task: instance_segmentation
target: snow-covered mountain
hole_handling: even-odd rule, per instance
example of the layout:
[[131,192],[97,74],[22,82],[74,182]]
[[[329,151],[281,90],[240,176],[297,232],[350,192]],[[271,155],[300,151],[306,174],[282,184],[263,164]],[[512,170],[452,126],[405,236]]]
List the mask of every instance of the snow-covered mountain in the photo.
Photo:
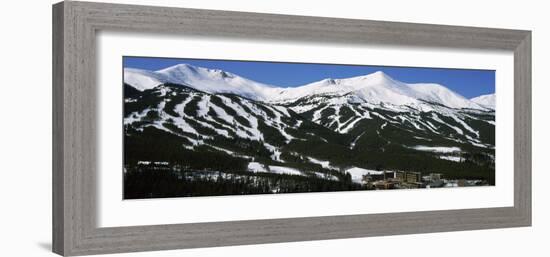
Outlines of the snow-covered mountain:
[[476,103],[482,106],[487,107],[493,109],[495,109],[496,101],[496,94],[486,94],[488,95],[483,95],[476,97],[470,99],[471,101]]
[[[305,141],[307,136],[297,131],[298,127],[305,122],[303,118],[284,107],[272,106],[233,95],[218,94],[214,95],[183,86],[167,85],[163,84],[152,89],[146,90],[131,97],[126,97],[124,125],[130,130],[143,131],[147,128],[154,128],[167,133],[176,135],[180,138],[182,146],[188,149],[193,149],[197,147],[205,147],[226,153],[235,154],[229,149],[233,147],[220,144],[220,140],[239,139],[255,142],[272,154],[274,160],[280,160],[280,151],[274,146],[288,143],[299,138]],[[277,136],[265,136],[269,131]]]
[[[368,169],[395,169],[458,174],[462,177],[491,179],[490,170],[494,170],[495,113],[491,106],[469,100],[439,84],[409,84],[398,81],[381,72],[345,79],[328,79],[293,88],[282,88],[255,82],[228,72],[185,65],[178,65],[159,71],[125,69],[124,79],[125,97],[124,112],[125,144],[129,145],[124,158],[135,161],[150,160],[175,160],[200,170],[207,166],[196,167],[188,160],[206,158],[200,163],[215,163],[217,159],[240,163],[251,172],[283,172],[346,181],[347,170]],[[479,176],[480,171],[487,172]]]
[[261,101],[268,101],[271,96],[279,93],[281,89],[244,78],[228,72],[217,69],[210,69],[184,64],[180,64],[157,71],[151,71],[128,68],[124,68],[124,82],[141,91],[153,88],[164,83],[170,83],[188,86],[204,92],[213,93],[233,93],[251,99]]
[[305,97],[327,94],[343,96],[349,94],[354,94],[358,100],[375,104],[385,103],[395,105],[421,105],[426,102],[435,103],[458,109],[464,108],[482,110],[486,110],[487,108],[475,102],[471,101],[439,84],[409,84],[398,81],[380,71],[368,75],[344,79],[326,79],[301,86],[286,88],[273,86],[253,81],[225,71],[192,66],[187,64],[181,64],[157,71],[151,71],[128,68],[124,69],[124,82],[140,91],[152,88],[164,83],[170,83],[188,86],[209,93],[233,93],[253,100],[276,103],[292,101]]
[[426,102],[436,103],[453,108],[485,109],[483,107],[469,100],[439,84],[409,84],[398,81],[394,79],[383,72],[379,71],[368,75],[344,79],[327,79],[298,87],[284,89],[280,94],[272,97],[272,101],[278,102],[298,99],[303,97],[326,94],[339,95],[353,94],[363,101],[375,104],[386,103],[396,105],[420,105]]

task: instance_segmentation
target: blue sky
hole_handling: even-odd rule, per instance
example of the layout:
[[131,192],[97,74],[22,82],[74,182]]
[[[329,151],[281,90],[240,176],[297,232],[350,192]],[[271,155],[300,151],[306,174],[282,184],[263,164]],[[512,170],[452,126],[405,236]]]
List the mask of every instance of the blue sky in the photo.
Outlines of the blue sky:
[[374,66],[330,64],[288,63],[266,62],[221,60],[156,58],[146,57],[123,57],[124,67],[136,68],[150,70],[157,70],[178,64],[185,63],[196,66],[227,71],[252,80],[280,87],[293,87],[328,78],[346,78],[364,75],[378,71],[382,71],[397,80],[408,83],[419,83],[423,82],[438,83],[443,85],[467,98],[495,92],[495,71],[489,70],[479,70],[403,67]]

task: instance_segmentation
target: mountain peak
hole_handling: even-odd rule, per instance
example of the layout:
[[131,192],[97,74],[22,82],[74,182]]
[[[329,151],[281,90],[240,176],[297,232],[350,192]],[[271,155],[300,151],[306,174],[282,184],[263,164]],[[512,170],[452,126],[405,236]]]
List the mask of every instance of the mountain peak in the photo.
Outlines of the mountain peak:
[[329,85],[334,85],[336,84],[336,80],[332,78],[328,78],[324,79],[321,81]]
[[231,73],[218,69],[209,69],[208,71],[212,73],[216,74],[216,76],[218,76],[222,78],[231,78],[235,76]]
[[196,71],[200,68],[187,64],[183,63],[175,65],[156,71],[162,73],[172,72],[176,71],[183,72],[198,72]]
[[315,83],[321,83],[326,85],[330,85],[341,84],[342,82],[358,80],[362,81],[366,80],[374,82],[395,82],[395,80],[391,77],[385,73],[381,71],[376,71],[376,72],[365,75],[363,75],[355,77],[340,79],[329,78],[321,79],[323,80],[316,82],[312,82]]
[[382,71],[377,71],[372,73],[364,75],[343,79],[341,80],[346,81],[352,83],[361,84],[366,85],[364,84],[375,85],[396,85],[401,84],[401,83]]
[[395,82],[395,80],[387,74],[382,71],[376,71],[376,72],[363,76],[362,77],[362,78],[372,80],[383,82],[387,81],[394,82]]
[[234,78],[235,76],[234,74],[224,71],[220,69],[214,69],[199,67],[184,63],[171,66],[158,71],[156,72],[167,74],[174,76],[175,75],[179,77],[185,76],[190,77],[208,77],[222,79],[230,78]]
[[480,95],[480,96],[472,98],[469,100],[471,101],[486,107],[493,109],[495,108],[496,100],[496,96],[493,92],[493,94]]
[[387,74],[382,71],[376,71],[376,72],[369,74],[369,75],[377,77],[390,77]]

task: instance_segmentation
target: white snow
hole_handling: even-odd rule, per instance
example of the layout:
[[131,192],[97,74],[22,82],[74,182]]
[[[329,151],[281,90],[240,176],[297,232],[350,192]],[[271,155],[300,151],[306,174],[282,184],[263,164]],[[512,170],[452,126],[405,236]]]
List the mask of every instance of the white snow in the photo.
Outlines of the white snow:
[[457,162],[461,162],[462,160],[462,158],[457,156],[439,156],[440,159],[448,160],[450,161]]
[[180,116],[185,117],[186,115],[184,111],[185,106],[190,102],[194,99],[193,98],[194,94],[190,94],[183,102],[174,106],[174,112],[178,113]]
[[413,138],[421,140],[429,141],[433,141],[430,139],[426,138],[417,136],[413,136]]
[[451,125],[440,119],[436,113],[432,113],[432,119],[451,128],[455,130],[458,134],[463,135],[463,131],[459,128],[455,126]]
[[339,130],[340,133],[347,133],[354,127],[356,123],[366,118],[362,117],[360,117],[356,119],[351,122],[346,126],[342,129]]
[[476,103],[469,100],[447,88],[441,85],[432,83],[419,83],[415,84],[408,84],[414,92],[413,97],[427,101],[432,102],[438,103],[452,108],[463,108],[480,109],[484,109],[483,107]]
[[124,118],[124,122],[123,120],[124,125],[129,125],[135,122],[139,121],[147,115],[147,113],[152,109],[147,108],[140,112],[141,113],[136,112],[132,112],[129,116]]
[[418,122],[424,126],[425,127],[432,132],[436,134],[439,134],[439,132],[438,132],[433,128],[433,124],[431,124],[428,120],[426,123],[423,121],[419,119],[416,121]]
[[327,105],[317,110],[313,113],[313,117],[312,121],[318,123],[319,123],[319,119],[322,117],[321,113],[326,109],[332,106],[328,105]]
[[198,107],[197,114],[198,117],[208,117],[209,107],[210,100],[210,96],[208,95],[205,96],[200,98],[202,99],[198,102],[197,107]]
[[448,153],[459,152],[462,150],[458,147],[447,147],[439,146],[433,147],[429,146],[417,145],[410,148],[421,151],[435,152],[440,153]]
[[344,95],[352,92],[360,98],[371,103],[388,103],[396,105],[415,104],[420,105],[425,101],[438,103],[453,108],[461,108],[486,109],[441,85],[425,83],[411,84],[404,83],[396,80],[384,73],[379,71],[371,74],[355,77],[343,79],[327,79],[294,88],[288,88],[278,94],[273,96],[272,101],[278,101],[292,99],[297,99],[305,96],[314,95],[325,94]]
[[427,119],[426,122],[429,126],[430,127],[434,130],[431,131],[437,132],[436,130],[440,128],[438,127],[437,127],[429,121]]
[[273,105],[269,107],[273,107],[271,108],[275,109],[279,112],[283,113],[285,116],[289,117],[291,116],[287,109],[281,106],[280,106]]
[[222,108],[218,106],[211,102],[209,104],[210,108],[212,108],[216,114],[217,117],[223,120],[229,124],[234,125],[235,122],[234,117],[226,113],[226,111]]
[[[289,167],[273,165],[265,165],[258,162],[249,162],[247,167],[248,171],[254,172],[255,173],[260,172],[271,173],[291,175],[296,175],[303,176],[307,175],[297,169]],[[319,172],[312,172],[318,177],[324,179],[336,181],[339,179],[336,176]]]
[[[176,105],[175,104],[174,111],[177,113],[182,117],[188,118],[193,120],[198,123],[202,126],[210,129],[215,131],[218,134],[223,136],[227,138],[230,138],[228,130],[219,129],[210,124],[186,115],[184,111],[185,106],[191,101],[192,101],[194,94],[192,94],[181,103]],[[180,119],[179,117],[175,117],[172,119],[176,120]],[[205,108],[206,102],[204,102],[202,108]]]
[[154,87],[162,83],[168,82],[188,86],[204,92],[213,93],[231,93],[255,100],[268,100],[270,95],[279,93],[282,89],[250,80],[222,70],[202,68],[186,64],[179,64],[162,70],[152,71],[124,68],[124,82],[130,85],[141,91]]
[[471,98],[470,101],[474,102],[485,107],[486,107],[490,108],[494,110],[496,105],[496,94],[488,94],[484,95],[481,95],[477,97]]
[[337,132],[342,133],[347,133],[353,129],[358,122],[364,119],[372,119],[370,112],[361,108],[357,108],[363,113],[361,113],[354,108],[354,106],[349,106],[351,105],[346,104],[347,107],[352,110],[355,114],[355,116],[351,118],[347,121],[342,124],[341,123],[337,129]]
[[470,141],[469,142],[469,143],[475,146],[483,148],[489,148],[490,146],[474,142]]
[[350,147],[348,148],[353,149],[354,149],[357,142],[360,138],[362,136],[367,132],[365,131],[363,132],[359,135],[350,143]]
[[[249,134],[244,130],[242,130],[243,126],[239,126],[233,116],[229,115],[224,109],[218,106],[211,102],[210,102],[209,106],[215,113],[217,117],[223,120],[229,124],[238,137],[245,138],[250,138]],[[225,127],[230,127],[226,125],[219,123],[221,125]],[[258,138],[253,138],[253,140],[258,140]],[[207,117],[210,118],[212,117]]]
[[[259,140],[263,140],[263,134],[258,129],[258,120],[253,116],[245,112],[241,106],[231,101],[232,100],[223,96],[218,96],[223,100],[225,105],[233,109],[238,115],[242,116],[249,121],[251,127],[245,126],[237,121],[234,117],[230,115],[222,108],[211,102],[211,95],[204,95],[197,105],[197,116],[203,118],[209,122],[217,124],[225,129],[220,129],[206,122],[194,118],[195,121],[203,126],[213,130],[218,134],[230,138],[228,131],[232,131],[239,137],[258,141]],[[188,103],[187,99],[181,104],[176,106],[175,111],[181,115],[186,115],[183,111],[184,104]],[[228,124],[218,122],[210,115],[208,113],[211,108],[213,110],[217,117],[228,123]]]
[[380,118],[381,119],[394,124],[399,124],[399,122],[391,120],[388,118],[376,112],[371,112],[371,114]]
[[293,168],[281,166],[277,166],[269,165],[269,171],[273,173],[281,174],[296,175],[304,175],[298,170]]
[[334,181],[338,181],[339,180],[338,177],[333,175],[319,172],[314,172],[314,174],[318,177],[325,179]]
[[457,117],[454,114],[448,115],[458,123],[462,125],[465,129],[473,133],[478,137],[479,137],[479,132],[470,127],[469,125],[462,120]]
[[275,117],[274,119],[269,117],[269,115],[263,110],[257,107],[248,101],[245,100],[245,101],[240,102],[249,109],[255,114],[261,117],[266,124],[267,125],[272,127],[278,130],[281,134],[286,139],[286,143],[288,143],[295,138],[288,134],[285,130],[288,126],[281,120],[281,113],[272,108],[265,107],[269,109],[274,113]]
[[243,107],[239,104],[235,103],[230,99],[224,96],[220,95],[217,97],[220,97],[223,101],[225,105],[233,109],[237,114],[238,115],[246,119],[251,127],[250,128],[246,127],[245,128],[251,135],[252,133],[252,140],[259,140],[263,139],[263,137],[262,133],[258,130],[258,119],[249,113],[245,111]]
[[264,142],[264,147],[272,153],[271,158],[275,161],[283,162],[281,158],[280,157],[282,153],[278,148],[274,146]]
[[340,122],[340,110],[342,106],[343,105],[333,105],[332,108],[333,108],[335,112],[333,115],[329,116],[329,120],[330,118],[332,121],[329,125],[328,127],[331,127],[333,123],[337,123],[336,127],[336,131],[340,131],[341,126],[342,126]]
[[198,135],[199,133],[189,124],[183,119],[170,116],[174,122],[173,121],[174,125],[175,125],[183,131],[189,133]]
[[258,162],[249,162],[249,163],[247,167],[248,170],[254,172],[269,172],[266,167],[266,166]]
[[369,170],[367,169],[356,167],[352,167],[354,168],[347,169],[345,172],[350,174],[353,182],[358,183],[363,183],[363,176],[366,175],[379,175],[384,173],[384,171]]
[[151,71],[137,69],[129,68],[124,68],[124,83],[128,84],[138,90],[142,91],[153,88],[159,85],[168,81],[168,78],[155,72]]
[[214,149],[219,151],[224,152],[230,155],[234,155],[236,154],[232,151],[228,150],[224,148],[219,147],[208,144],[206,144],[210,147]]
[[280,112],[271,107],[272,106],[264,105],[264,107],[265,107],[271,111],[275,116],[274,118],[270,118],[268,114],[262,110],[259,109],[249,103],[247,103],[247,107],[253,111],[255,112],[253,113],[260,114],[263,118],[264,122],[268,125],[278,130],[281,134],[286,139],[286,143],[289,143],[294,137],[288,134],[284,129],[288,127],[281,119],[282,116]]
[[415,121],[407,117],[402,115],[398,115],[397,118],[401,119],[402,123],[404,123],[406,121],[415,127],[415,129],[420,130],[424,130],[423,128],[418,125]]
[[300,97],[328,94],[342,96],[353,92],[355,100],[361,99],[362,101],[376,104],[385,103],[398,106],[403,105],[409,105],[420,106],[425,105],[425,101],[438,103],[453,108],[468,108],[486,111],[487,107],[465,98],[442,85],[426,83],[409,84],[398,81],[380,71],[367,75],[343,79],[326,79],[301,86],[284,88],[261,83],[241,77],[235,74],[215,69],[210,69],[184,64],[180,64],[158,71],[153,71],[124,68],[124,82],[141,91],[152,88],[162,83],[170,82],[187,86],[210,93],[233,93],[250,99],[268,102],[282,102],[302,98]]
[[319,106],[317,105],[319,104],[309,104],[305,105],[299,105],[290,107],[290,109],[297,113],[303,113],[311,110]]
[[328,169],[335,170],[339,170],[339,169],[333,166],[331,166],[329,161],[325,161],[321,160],[311,157],[307,157],[308,160],[312,163],[318,164],[322,166],[323,168]]
[[481,119],[474,116],[462,113],[463,116],[468,118],[481,121],[486,122],[492,125],[496,125],[495,121],[491,120]]

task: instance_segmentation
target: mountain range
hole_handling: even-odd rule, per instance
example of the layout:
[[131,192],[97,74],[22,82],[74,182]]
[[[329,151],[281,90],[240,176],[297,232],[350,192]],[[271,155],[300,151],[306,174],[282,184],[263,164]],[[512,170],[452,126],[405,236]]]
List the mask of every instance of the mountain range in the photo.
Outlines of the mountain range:
[[300,86],[284,88],[257,82],[226,71],[179,64],[162,70],[152,71],[129,68],[124,69],[124,93],[125,163],[137,163],[144,160],[177,162],[193,169],[225,170],[321,177],[330,180],[342,180],[346,175],[359,182],[362,175],[384,170],[419,171],[425,173],[441,173],[450,178],[463,178],[482,179],[494,184],[495,104],[495,94],[468,99],[442,85],[433,83],[406,83],[399,81],[380,71],[362,76],[342,79],[330,78]]
[[129,68],[124,69],[124,82],[140,91],[153,88],[164,83],[170,83],[184,85],[209,93],[231,93],[254,100],[275,103],[298,99],[309,96],[323,94],[344,95],[352,92],[363,100],[373,103],[390,103],[395,105],[416,104],[423,102],[429,102],[438,103],[453,108],[465,108],[487,110],[494,106],[494,94],[481,96],[471,99],[467,99],[441,85],[432,83],[424,83],[408,84],[395,80],[386,74],[380,71],[367,75],[344,79],[333,79],[329,78],[301,86],[284,88],[256,82],[222,70],[197,67],[186,64],[180,64],[157,71],[152,71]]

